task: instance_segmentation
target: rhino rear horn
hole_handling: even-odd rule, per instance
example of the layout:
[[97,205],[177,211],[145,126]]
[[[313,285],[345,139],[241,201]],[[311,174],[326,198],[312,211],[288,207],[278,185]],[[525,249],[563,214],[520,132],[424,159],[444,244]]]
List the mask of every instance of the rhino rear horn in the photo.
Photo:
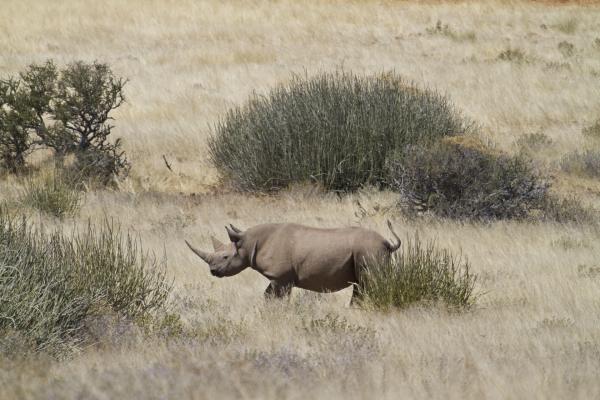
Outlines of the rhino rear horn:
[[237,233],[241,233],[242,231],[242,230],[236,227],[232,224],[229,224],[229,225],[233,231],[235,231]]

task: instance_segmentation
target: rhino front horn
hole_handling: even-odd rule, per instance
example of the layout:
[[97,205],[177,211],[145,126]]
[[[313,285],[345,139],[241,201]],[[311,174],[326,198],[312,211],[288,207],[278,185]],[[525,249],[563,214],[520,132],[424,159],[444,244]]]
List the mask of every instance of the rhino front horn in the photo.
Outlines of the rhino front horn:
[[209,254],[205,252],[195,248],[186,240],[185,241],[185,242],[190,249],[203,260],[208,263],[209,262],[208,258]]

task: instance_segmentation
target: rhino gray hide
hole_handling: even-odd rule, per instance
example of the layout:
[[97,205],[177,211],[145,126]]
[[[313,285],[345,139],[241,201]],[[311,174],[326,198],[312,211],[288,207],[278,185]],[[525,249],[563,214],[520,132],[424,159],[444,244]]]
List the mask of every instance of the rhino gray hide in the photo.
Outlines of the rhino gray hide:
[[[359,270],[363,267],[365,258],[389,255],[400,247],[401,241],[392,228],[391,223],[387,221],[389,228],[397,242],[393,244],[374,231],[358,227],[334,229],[322,229],[289,223],[257,225],[243,232],[232,225],[226,228],[231,243],[223,244],[213,237],[214,253],[205,252],[195,248],[186,241],[190,249],[209,265],[211,274],[217,277],[234,276],[249,267],[257,271],[271,281],[265,292],[266,297],[282,297],[290,295],[292,286],[318,292],[331,292],[340,290],[358,282]],[[356,300],[358,293],[355,285],[353,293],[352,302]]]

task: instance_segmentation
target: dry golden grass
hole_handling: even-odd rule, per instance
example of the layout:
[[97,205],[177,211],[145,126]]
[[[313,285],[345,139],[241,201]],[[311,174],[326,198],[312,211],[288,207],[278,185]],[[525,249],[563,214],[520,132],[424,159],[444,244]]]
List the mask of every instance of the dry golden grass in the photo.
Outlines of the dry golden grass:
[[[600,50],[593,45],[600,32],[600,7],[512,2],[429,3],[350,1],[230,1],[66,1],[4,0],[0,6],[0,75],[17,72],[29,63],[54,58],[59,64],[79,59],[104,61],[131,81],[126,88],[128,103],[115,113],[115,135],[122,136],[133,163],[132,174],[119,191],[89,192],[76,223],[109,215],[138,233],[146,247],[167,255],[170,273],[175,282],[172,310],[182,315],[184,335],[146,335],[127,322],[107,323],[97,345],[68,360],[57,361],[39,357],[0,361],[0,392],[3,398],[306,398],[592,398],[600,396],[600,232],[594,228],[543,223],[466,224],[432,220],[410,221],[387,209],[396,201],[392,193],[365,192],[342,198],[300,186],[273,197],[254,197],[222,192],[206,154],[206,138],[214,121],[229,107],[242,101],[254,90],[262,92],[295,73],[312,73],[341,67],[363,73],[393,69],[414,81],[447,92],[466,115],[481,123],[485,138],[503,149],[516,152],[516,140],[525,133],[544,132],[553,142],[533,155],[557,177],[556,190],[562,194],[575,194],[593,206],[600,207],[600,182],[561,174],[555,163],[567,152],[589,145],[580,130],[600,117]],[[419,309],[380,315],[347,307],[349,291],[320,296],[296,290],[290,303],[265,304],[261,296],[267,281],[251,271],[218,281],[184,245],[183,237],[209,248],[211,233],[225,239],[223,224],[230,222],[243,227],[270,221],[300,222],[317,226],[363,225],[387,234],[384,219],[391,218],[401,235],[418,233],[467,256],[479,278],[477,288],[484,293],[474,311],[457,315],[440,309]],[[17,199],[20,182],[7,176],[0,183],[0,199]],[[499,54],[509,48],[522,50],[524,61],[498,61]],[[575,45],[575,55],[565,58],[557,47],[564,40]],[[33,213],[33,219],[45,224],[72,226],[71,220],[61,222]],[[368,213],[358,218],[357,197]],[[163,165],[163,153],[173,165],[173,174]],[[449,29],[434,32],[438,20]]]

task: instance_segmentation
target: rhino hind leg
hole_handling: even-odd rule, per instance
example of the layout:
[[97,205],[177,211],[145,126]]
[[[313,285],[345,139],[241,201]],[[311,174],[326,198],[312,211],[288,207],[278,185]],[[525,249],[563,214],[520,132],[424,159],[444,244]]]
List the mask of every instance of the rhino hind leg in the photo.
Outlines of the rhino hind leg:
[[292,285],[287,283],[278,282],[273,280],[266,289],[264,293],[265,298],[269,299],[274,298],[280,298],[289,297],[291,293]]
[[363,295],[360,290],[357,283],[353,285],[353,289],[352,296],[350,302],[350,306],[359,306],[363,299]]

